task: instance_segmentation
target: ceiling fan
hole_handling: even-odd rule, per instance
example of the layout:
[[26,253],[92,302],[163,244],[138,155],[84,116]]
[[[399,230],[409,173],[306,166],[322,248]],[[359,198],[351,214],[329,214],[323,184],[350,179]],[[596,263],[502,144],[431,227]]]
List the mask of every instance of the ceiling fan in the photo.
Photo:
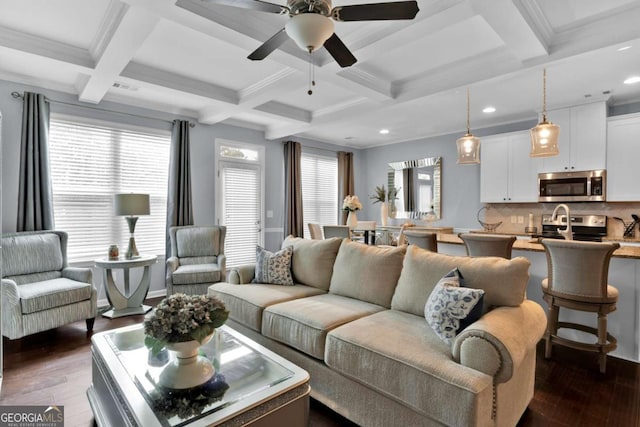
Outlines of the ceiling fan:
[[261,0],[202,0],[206,2],[279,14],[288,14],[290,18],[284,28],[280,30],[247,57],[252,60],[262,60],[285,42],[289,36],[299,47],[311,53],[323,45],[341,67],[347,67],[353,65],[357,60],[334,31],[334,21],[407,20],[413,19],[419,10],[416,0],[407,1],[361,4],[332,7],[331,0],[287,0],[287,6],[280,5]]

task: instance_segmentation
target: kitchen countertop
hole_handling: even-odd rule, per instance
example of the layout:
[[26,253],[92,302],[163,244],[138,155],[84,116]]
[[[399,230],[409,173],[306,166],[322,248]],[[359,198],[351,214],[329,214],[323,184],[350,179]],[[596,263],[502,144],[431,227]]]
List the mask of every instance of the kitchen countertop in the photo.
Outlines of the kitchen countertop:
[[[640,239],[622,239],[613,237],[604,239],[608,241],[615,241],[622,244],[622,246],[614,252],[613,257],[622,258],[627,258],[640,259]],[[539,243],[539,239],[529,239],[520,237],[514,243],[513,250],[519,250],[544,252],[544,247]],[[462,240],[455,234],[438,233],[438,243],[463,244]],[[483,234],[496,234],[522,236],[527,236],[505,233],[485,233]],[[627,242],[638,245],[624,245]]]

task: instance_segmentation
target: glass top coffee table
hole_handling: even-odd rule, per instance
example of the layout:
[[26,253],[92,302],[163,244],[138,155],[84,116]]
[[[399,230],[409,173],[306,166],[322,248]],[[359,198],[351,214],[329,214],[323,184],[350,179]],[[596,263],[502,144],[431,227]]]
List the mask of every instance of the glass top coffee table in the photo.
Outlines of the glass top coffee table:
[[213,378],[203,385],[191,389],[173,390],[158,386],[158,380],[163,368],[175,358],[174,354],[165,350],[154,357],[144,345],[144,334],[141,324],[95,334],[92,338],[92,384],[86,392],[98,426],[162,426],[273,425],[304,426],[308,425],[309,397],[309,376],[307,372],[225,325],[217,330],[212,340],[201,347],[201,354],[212,362],[216,372]]

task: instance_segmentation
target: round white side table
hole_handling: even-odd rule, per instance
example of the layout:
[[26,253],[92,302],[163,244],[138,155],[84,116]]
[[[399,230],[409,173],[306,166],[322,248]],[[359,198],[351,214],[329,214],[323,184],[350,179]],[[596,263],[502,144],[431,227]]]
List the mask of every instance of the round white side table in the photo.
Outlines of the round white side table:
[[[150,266],[157,262],[157,256],[153,255],[144,255],[131,259],[120,258],[116,260],[110,260],[106,258],[96,259],[94,264],[103,270],[103,283],[111,308],[102,314],[104,317],[115,318],[132,315],[146,314],[152,307],[143,304],[148,292],[150,285]],[[130,288],[129,271],[132,268],[144,268],[143,276],[134,291],[132,293]],[[117,287],[114,279],[112,269],[122,269],[124,274],[124,295]]]

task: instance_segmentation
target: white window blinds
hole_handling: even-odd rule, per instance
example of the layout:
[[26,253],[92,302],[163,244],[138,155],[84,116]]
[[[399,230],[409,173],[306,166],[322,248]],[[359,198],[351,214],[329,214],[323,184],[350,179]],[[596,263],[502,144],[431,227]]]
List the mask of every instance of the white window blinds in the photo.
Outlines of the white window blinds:
[[222,181],[223,197],[222,213],[223,217],[223,223],[227,228],[225,243],[225,253],[227,257],[227,267],[233,267],[254,262],[256,258],[256,246],[259,242],[260,223],[259,219],[261,214],[260,201],[260,167],[256,165],[233,164],[228,162],[221,162],[220,177]]
[[107,256],[109,245],[118,244],[121,254],[126,251],[129,235],[125,218],[113,215],[113,195],[117,193],[145,193],[150,195],[150,215],[139,217],[135,231],[136,244],[140,253],[163,255],[165,250],[166,205],[170,138],[169,132],[150,129],[132,130],[101,124],[87,123],[52,117],[50,125],[50,153],[55,223],[56,228],[69,233],[68,256],[70,261],[85,261]]
[[330,157],[309,153],[303,152],[301,158],[302,185],[303,201],[304,231],[305,237],[310,238],[307,223],[314,222],[321,224],[337,224],[338,220],[338,163],[336,157]]

